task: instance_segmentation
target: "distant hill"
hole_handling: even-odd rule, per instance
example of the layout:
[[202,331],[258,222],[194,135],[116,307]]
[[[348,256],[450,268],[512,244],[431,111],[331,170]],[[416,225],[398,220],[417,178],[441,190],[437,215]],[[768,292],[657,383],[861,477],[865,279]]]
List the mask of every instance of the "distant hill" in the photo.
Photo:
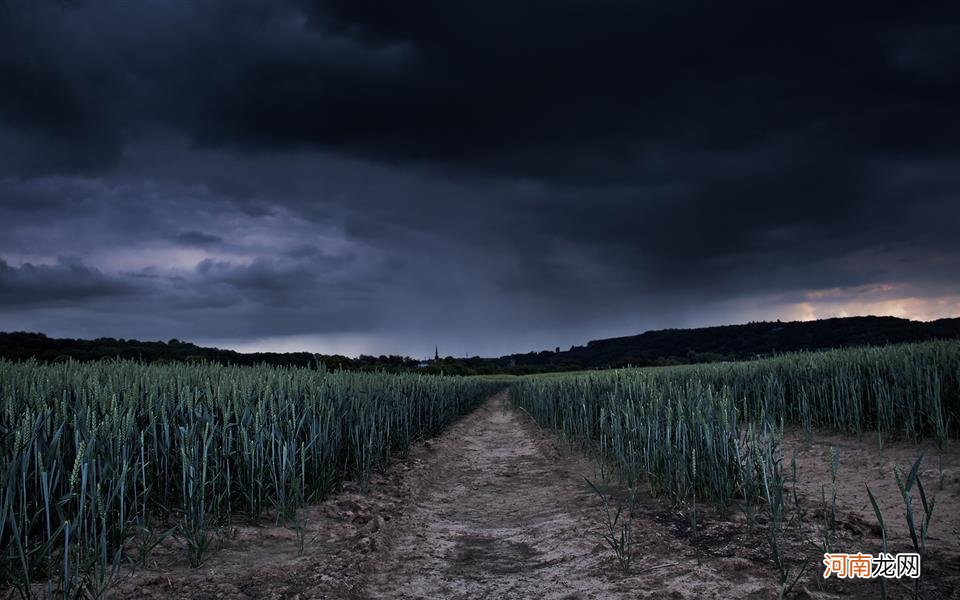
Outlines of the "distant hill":
[[942,319],[930,322],[922,322],[892,317],[877,317],[867,316],[796,322],[762,322],[691,329],[669,329],[650,331],[637,335],[589,341],[585,346],[575,346],[566,351],[517,354],[500,358],[519,366],[539,367],[548,363],[561,368],[595,368],[631,365],[642,366],[749,359],[778,353],[846,347],[960,338],[960,318]]
[[321,362],[331,369],[445,372],[451,374],[528,373],[628,366],[650,366],[748,359],[786,352],[945,339],[960,339],[960,318],[921,322],[891,317],[849,317],[803,322],[763,322],[692,329],[663,329],[630,336],[596,340],[562,351],[547,351],[508,355],[497,358],[444,358],[424,364],[408,357],[394,356],[361,356],[357,358],[299,353],[244,353],[200,346],[177,340],[150,342],[109,338],[91,340],[50,338],[40,333],[0,333],[0,357],[15,360],[34,358],[42,361],[79,360],[119,357],[151,362],[190,361],[204,360],[226,364],[314,365]]

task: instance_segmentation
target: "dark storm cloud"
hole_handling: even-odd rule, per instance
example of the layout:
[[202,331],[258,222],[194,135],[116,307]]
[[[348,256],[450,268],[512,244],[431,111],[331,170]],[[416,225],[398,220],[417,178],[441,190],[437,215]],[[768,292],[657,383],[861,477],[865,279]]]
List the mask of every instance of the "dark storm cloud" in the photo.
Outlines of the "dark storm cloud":
[[203,232],[195,231],[185,231],[176,236],[176,241],[182,244],[197,246],[204,246],[217,244],[223,241],[221,237]]
[[737,4],[586,2],[485,2],[464,6],[437,1],[405,5],[363,1],[174,3],[134,7],[122,1],[73,5],[15,2],[6,5],[1,76],[10,83],[0,111],[9,128],[42,133],[53,141],[87,146],[66,167],[116,159],[125,138],[153,124],[184,131],[198,143],[264,150],[305,146],[330,148],[360,156],[419,160],[520,175],[584,178],[593,181],[656,177],[642,168],[650,151],[680,152],[692,148],[739,149],[784,135],[801,135],[809,152],[821,144],[868,152],[949,152],[958,131],[952,108],[958,93],[956,38],[957,9],[947,3],[908,10],[898,3],[780,5],[763,2]]
[[104,298],[128,296],[133,293],[135,288],[130,283],[106,276],[98,270],[85,266],[79,259],[68,257],[58,257],[57,262],[51,265],[35,265],[28,262],[16,268],[0,258],[0,306],[24,306],[70,305],[80,302]]
[[232,339],[332,332],[373,334],[406,329],[425,348],[436,338],[503,337],[511,350],[651,327],[770,317],[817,294],[838,303],[909,294],[911,298],[960,297],[954,274],[960,266],[957,140],[960,136],[960,9],[949,3],[721,3],[579,2],[387,3],[364,0],[187,2],[9,2],[0,7],[0,278],[0,328],[108,329],[116,335]]

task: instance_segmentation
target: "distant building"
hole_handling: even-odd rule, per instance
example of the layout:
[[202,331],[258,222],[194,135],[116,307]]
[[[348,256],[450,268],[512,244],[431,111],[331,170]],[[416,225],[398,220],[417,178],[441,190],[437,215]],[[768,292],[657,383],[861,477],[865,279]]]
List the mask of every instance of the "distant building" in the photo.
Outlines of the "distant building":
[[428,358],[419,362],[417,365],[418,368],[425,368],[431,366],[434,362],[439,361],[439,357],[438,346],[435,346],[435,354],[432,360]]

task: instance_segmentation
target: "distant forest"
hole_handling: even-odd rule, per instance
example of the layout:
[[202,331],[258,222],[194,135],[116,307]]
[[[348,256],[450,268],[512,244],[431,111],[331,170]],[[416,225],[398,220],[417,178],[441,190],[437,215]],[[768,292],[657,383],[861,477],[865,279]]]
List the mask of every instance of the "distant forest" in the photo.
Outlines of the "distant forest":
[[688,329],[669,329],[650,331],[637,335],[597,340],[559,352],[542,352],[506,356],[498,360],[533,368],[550,365],[552,370],[638,366],[656,366],[751,359],[789,352],[819,350],[836,348],[960,338],[960,318],[942,319],[927,323],[892,317],[869,317],[837,318],[812,321],[781,322],[777,321]]
[[207,361],[225,364],[248,365],[260,364],[302,366],[324,365],[329,369],[403,371],[417,370],[430,373],[464,374],[529,373],[634,366],[656,366],[749,359],[787,352],[960,338],[960,318],[921,322],[891,317],[847,317],[804,322],[764,322],[691,329],[664,329],[631,336],[591,341],[583,346],[490,358],[444,358],[423,362],[404,356],[361,356],[354,358],[338,355],[319,355],[306,352],[286,353],[245,353],[201,346],[175,339],[155,342],[108,338],[88,340],[51,338],[39,333],[17,332],[0,334],[0,357],[17,361],[33,358],[46,362],[73,360],[86,361],[107,358],[124,358],[148,362]]

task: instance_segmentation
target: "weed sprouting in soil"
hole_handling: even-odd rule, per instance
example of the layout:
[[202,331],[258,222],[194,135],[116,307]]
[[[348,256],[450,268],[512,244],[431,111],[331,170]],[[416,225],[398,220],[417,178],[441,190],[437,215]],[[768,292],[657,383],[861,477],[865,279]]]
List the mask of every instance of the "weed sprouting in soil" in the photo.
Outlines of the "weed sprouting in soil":
[[601,534],[603,539],[614,553],[624,574],[629,575],[631,571],[633,552],[632,519],[635,508],[636,496],[634,491],[630,490],[627,495],[626,508],[623,502],[619,502],[614,510],[610,502],[610,495],[605,493],[592,481],[585,479],[592,490],[600,499],[604,510],[605,522],[605,531]]

